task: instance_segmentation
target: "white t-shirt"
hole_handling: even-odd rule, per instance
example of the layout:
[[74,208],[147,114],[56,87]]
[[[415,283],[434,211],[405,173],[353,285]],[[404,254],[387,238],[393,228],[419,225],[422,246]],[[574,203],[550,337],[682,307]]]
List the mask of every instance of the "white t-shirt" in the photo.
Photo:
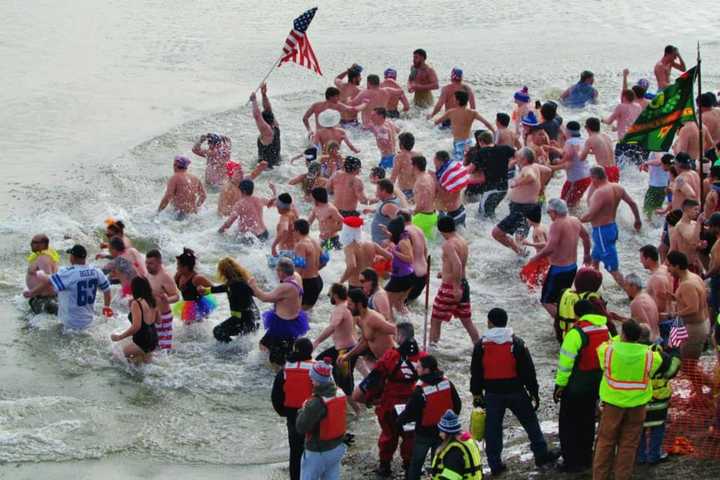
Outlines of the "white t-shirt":
[[104,273],[97,267],[90,265],[73,265],[71,266],[63,267],[56,273],[50,276],[51,283],[54,289],[58,294],[58,301],[59,307],[58,316],[66,328],[77,330],[85,329],[92,323],[94,316],[94,304],[98,287],[104,292],[110,288],[110,284]]

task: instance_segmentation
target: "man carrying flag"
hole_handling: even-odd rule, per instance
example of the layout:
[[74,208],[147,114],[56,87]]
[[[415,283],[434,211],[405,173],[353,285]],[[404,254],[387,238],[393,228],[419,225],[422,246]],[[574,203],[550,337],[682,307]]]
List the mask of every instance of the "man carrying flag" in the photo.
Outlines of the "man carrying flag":
[[451,159],[448,151],[437,151],[434,158],[435,172],[437,184],[436,195],[436,201],[440,211],[440,216],[448,216],[453,218],[456,226],[465,226],[466,213],[462,200],[462,190],[467,186],[469,179],[469,174],[461,162]]

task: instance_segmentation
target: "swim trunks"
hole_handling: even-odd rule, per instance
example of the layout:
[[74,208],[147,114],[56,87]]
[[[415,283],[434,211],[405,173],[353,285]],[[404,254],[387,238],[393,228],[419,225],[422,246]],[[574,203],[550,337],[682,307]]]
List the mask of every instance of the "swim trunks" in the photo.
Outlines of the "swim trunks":
[[543,285],[541,296],[541,303],[546,304],[557,304],[564,290],[572,287],[577,270],[576,263],[564,266],[551,265]]
[[431,91],[427,90],[425,91],[418,91],[414,92],[413,103],[417,106],[421,108],[428,108],[434,105],[434,99]]
[[329,238],[323,241],[321,247],[325,250],[342,250],[342,245],[339,238],[339,234]]
[[442,216],[448,216],[453,218],[456,227],[461,227],[459,226],[465,227],[466,216],[466,212],[464,206],[460,205],[459,209],[449,212],[442,212],[438,213]]
[[172,311],[168,311],[161,314],[157,323],[156,328],[158,336],[158,345],[161,350],[172,350],[173,326],[173,316]]
[[387,118],[396,119],[400,117],[400,112],[397,110],[387,110],[386,112],[386,116]]
[[322,277],[318,276],[316,277],[302,280],[303,287],[302,306],[313,306],[316,304],[319,297],[322,291],[323,286],[323,282]]
[[418,298],[424,290],[426,286],[428,278],[428,274],[422,276],[415,276],[415,280],[413,285],[406,299],[406,303],[414,300]]
[[344,217],[361,216],[360,212],[356,210],[338,210],[342,217]]
[[525,214],[534,210],[537,209],[537,204],[531,203],[522,204],[511,201],[509,205],[510,212],[497,226],[500,230],[509,235],[513,235],[518,231],[524,236],[526,237],[529,231],[529,226]]
[[417,212],[412,217],[412,223],[421,229],[425,235],[426,239],[430,240],[434,238],[438,217],[437,212],[432,212],[428,213],[424,212]]
[[591,184],[592,181],[590,177],[586,177],[574,182],[566,181],[563,185],[561,192],[561,199],[565,201],[569,207],[577,206],[584,194]]
[[495,211],[498,206],[505,197],[507,193],[507,187],[500,184],[495,186],[491,185],[483,184],[480,190],[479,205],[478,210],[480,214],[486,218],[495,218]]
[[709,334],[709,326],[707,321],[703,321],[700,323],[685,323],[681,321],[687,330],[688,337],[680,347],[680,354],[682,359],[699,359],[702,353]]
[[354,388],[354,382],[353,373],[357,360],[359,356],[354,357],[348,361],[344,362],[338,363],[338,357],[345,354],[354,348],[354,345],[353,347],[337,350],[334,346],[328,349],[316,356],[316,361],[322,360],[328,357],[332,360],[333,370],[332,374],[336,384],[339,387],[344,391],[346,395],[351,395]]
[[451,120],[449,119],[447,119],[442,122],[441,123],[438,128],[442,130],[450,129],[451,127]]
[[414,191],[411,189],[404,189],[406,190],[402,190],[402,192],[406,199],[410,201],[414,198]]
[[58,304],[56,296],[38,296],[30,298],[28,302],[30,306],[31,310],[34,314],[47,313],[47,314],[56,315],[58,312]]
[[655,213],[657,209],[662,208],[665,200],[666,188],[657,186],[649,186],[644,197],[643,210],[647,217],[652,217]]
[[405,292],[411,289],[414,285],[416,281],[416,276],[412,273],[404,276],[391,276],[389,281],[384,287],[387,292],[396,293],[400,293]]
[[394,164],[395,154],[389,154],[387,155],[382,156],[380,161],[379,166],[386,170],[391,170]]
[[342,128],[351,127],[359,127],[360,125],[357,119],[353,120],[341,120],[339,123]]
[[269,232],[266,230],[260,234],[256,234],[242,233],[238,238],[239,244],[246,246],[255,246],[258,242],[262,243],[266,242],[269,238]]
[[[269,268],[274,269],[277,265],[278,261],[282,258],[287,258],[293,261],[296,267],[302,268],[305,265],[297,265],[299,257],[298,258],[293,250],[280,250],[276,256],[271,255],[267,257],[268,265]],[[306,261],[303,259],[300,260],[304,263]]]
[[471,318],[470,293],[469,285],[466,279],[462,279],[462,294],[459,300],[456,299],[454,286],[449,283],[443,282],[434,300],[432,310],[432,317],[448,323],[453,316],[462,320]]
[[453,141],[453,153],[454,159],[461,162],[464,160],[466,147],[472,146],[472,139],[458,140],[457,139]]
[[619,169],[617,165],[610,166],[605,166],[603,167],[605,171],[608,181],[614,183],[619,183],[620,173]]
[[615,244],[618,238],[618,229],[616,223],[611,223],[606,225],[596,227],[592,227],[592,241],[593,245],[592,254],[592,259],[598,263],[602,262],[608,272],[613,272],[619,270],[619,261]]

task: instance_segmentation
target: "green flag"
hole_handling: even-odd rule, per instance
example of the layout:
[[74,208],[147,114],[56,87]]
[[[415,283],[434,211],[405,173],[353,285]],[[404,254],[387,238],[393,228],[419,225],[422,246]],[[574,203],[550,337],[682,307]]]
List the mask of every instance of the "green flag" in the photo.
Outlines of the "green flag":
[[696,121],[693,94],[693,87],[696,77],[696,66],[684,73],[671,85],[660,91],[641,113],[632,126],[627,131],[620,143],[640,145],[649,151],[669,151],[674,139],[675,135],[681,126],[688,121]]

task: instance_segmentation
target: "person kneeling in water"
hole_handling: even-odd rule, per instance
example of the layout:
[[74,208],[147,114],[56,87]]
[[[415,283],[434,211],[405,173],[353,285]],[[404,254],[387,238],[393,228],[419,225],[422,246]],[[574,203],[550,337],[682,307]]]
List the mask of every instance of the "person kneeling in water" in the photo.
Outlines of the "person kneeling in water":
[[158,337],[155,324],[158,318],[158,312],[156,308],[156,302],[149,281],[143,277],[135,277],[131,282],[131,290],[133,299],[130,303],[130,311],[128,318],[131,324],[122,334],[111,334],[111,341],[116,342],[128,337],[132,336],[132,343],[126,344],[122,351],[126,357],[136,363],[147,363],[151,360],[152,352],[158,347]]
[[225,256],[218,264],[218,275],[224,282],[220,285],[209,287],[198,287],[198,294],[205,295],[212,293],[227,293],[231,316],[213,329],[213,336],[220,342],[227,343],[231,341],[231,337],[238,335],[242,336],[256,331],[259,325],[259,311],[253,299],[253,292],[248,283],[251,277],[250,273],[233,259]]
[[301,308],[301,299],[303,295],[301,284],[302,280],[295,270],[293,263],[290,259],[282,257],[278,261],[276,267],[276,273],[280,283],[273,291],[265,292],[259,288],[255,279],[251,278],[248,283],[254,294],[261,301],[274,303],[273,309],[263,312],[263,322],[267,333],[260,341],[261,349],[270,351],[269,362],[280,366],[284,364],[286,356],[290,351],[296,339],[306,334],[309,329],[307,313]]

